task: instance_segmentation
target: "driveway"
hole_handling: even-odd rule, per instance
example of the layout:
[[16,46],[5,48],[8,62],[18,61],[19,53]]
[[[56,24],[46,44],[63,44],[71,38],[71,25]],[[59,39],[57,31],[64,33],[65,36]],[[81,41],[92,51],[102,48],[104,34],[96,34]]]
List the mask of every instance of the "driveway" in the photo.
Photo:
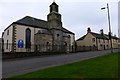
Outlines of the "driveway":
[[[8,60],[2,61],[2,68],[3,72],[2,73],[2,77],[5,78],[16,76],[22,74],[23,74],[34,71],[50,67],[57,66],[61,65],[75,62],[84,60],[92,58],[99,56],[106,55],[106,54],[110,54],[110,50],[106,50],[104,51],[85,52],[73,53],[65,54],[57,55],[47,56],[43,56],[45,57],[41,56],[43,57],[39,56],[35,57],[27,58]],[[117,50],[117,49],[113,51],[115,52],[119,51]]]

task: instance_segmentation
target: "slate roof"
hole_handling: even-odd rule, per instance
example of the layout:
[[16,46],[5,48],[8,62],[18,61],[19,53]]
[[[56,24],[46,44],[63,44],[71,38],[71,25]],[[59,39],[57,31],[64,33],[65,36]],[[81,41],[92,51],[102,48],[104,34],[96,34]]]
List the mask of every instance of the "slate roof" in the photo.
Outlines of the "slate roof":
[[74,33],[70,31],[65,28],[63,28],[63,32],[74,34]]
[[[115,36],[111,36],[112,39],[119,39],[119,38]],[[109,38],[109,35],[105,34],[105,36]]]
[[[27,16],[13,23],[18,24],[34,27],[39,28],[41,28],[48,29],[47,25],[47,21],[39,19],[34,18],[29,16]],[[61,30],[66,33],[74,34],[74,33],[64,28]]]
[[99,39],[104,39],[108,40],[108,38],[104,35],[92,32],[90,33],[95,37]]
[[38,19],[28,16],[25,17],[13,23],[15,23],[25,25],[36,27],[41,28],[47,28],[47,24],[46,21],[39,19]]
[[54,1],[50,6],[54,5],[58,6]]
[[[109,36],[106,34],[102,34],[104,35],[92,32],[90,32],[93,36],[99,39],[102,39],[109,40]],[[84,40],[84,38],[85,38],[87,34],[85,35],[75,41]],[[111,36],[112,39],[120,39],[114,36]]]
[[82,40],[87,36],[85,35],[80,38],[75,41],[77,41]]
[[[108,40],[108,39],[105,35],[97,34],[99,33],[90,32],[93,36],[99,39],[104,39]],[[77,41],[81,40],[85,40],[83,39],[85,38],[87,34],[81,37],[82,38],[77,39]]]

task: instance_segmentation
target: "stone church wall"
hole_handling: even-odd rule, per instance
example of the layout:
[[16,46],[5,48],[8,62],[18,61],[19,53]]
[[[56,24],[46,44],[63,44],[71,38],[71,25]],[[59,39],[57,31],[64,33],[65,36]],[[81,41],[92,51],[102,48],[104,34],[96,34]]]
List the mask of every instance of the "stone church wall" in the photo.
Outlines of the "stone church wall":
[[35,34],[35,51],[44,52],[52,51],[52,35],[48,34],[42,34],[38,33],[40,34]]

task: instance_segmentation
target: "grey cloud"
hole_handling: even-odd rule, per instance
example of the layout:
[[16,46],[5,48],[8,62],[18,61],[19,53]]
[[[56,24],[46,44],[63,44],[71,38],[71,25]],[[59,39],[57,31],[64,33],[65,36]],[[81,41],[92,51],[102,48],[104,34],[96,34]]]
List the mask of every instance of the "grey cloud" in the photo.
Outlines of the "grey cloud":
[[[102,28],[106,30],[104,30],[107,34],[108,29],[107,12],[107,10],[105,10],[101,11],[100,7],[105,7],[106,5],[106,3],[102,2],[59,2],[58,4],[60,9],[59,10],[62,15],[63,25],[68,29],[76,33],[76,38],[78,38],[86,33],[86,29],[89,25],[91,27],[93,31],[97,32]],[[49,12],[49,5],[51,4],[50,2],[46,3],[48,2],[32,3],[24,2],[22,3],[7,3],[2,4],[2,8],[5,10],[2,13],[2,21],[4,18],[4,20],[1,26],[3,27],[7,27],[10,23],[11,22],[12,24],[12,22],[25,16],[32,16],[41,19],[45,20],[47,19],[47,15]],[[118,3],[110,3],[111,19],[111,24],[112,26],[116,26],[117,18],[116,20],[117,15],[117,11],[116,4]],[[115,31],[112,33],[116,34],[116,32],[117,28],[115,27],[113,31]]]

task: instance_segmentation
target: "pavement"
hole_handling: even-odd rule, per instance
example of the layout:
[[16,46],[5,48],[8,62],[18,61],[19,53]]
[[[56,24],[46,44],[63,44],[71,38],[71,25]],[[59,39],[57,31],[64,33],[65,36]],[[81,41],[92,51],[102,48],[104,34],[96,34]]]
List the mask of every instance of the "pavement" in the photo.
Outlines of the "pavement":
[[[104,51],[95,51],[87,52],[71,53],[58,55],[46,56],[41,57],[41,56],[27,58],[15,59],[6,60],[2,61],[2,78],[7,78],[23,74],[28,73],[34,71],[41,70],[39,69],[44,69],[50,67],[62,65],[75,62],[85,60],[96,57],[106,55],[111,53],[111,51],[110,50],[106,50]],[[117,48],[116,50],[115,48],[114,52],[118,52]]]

